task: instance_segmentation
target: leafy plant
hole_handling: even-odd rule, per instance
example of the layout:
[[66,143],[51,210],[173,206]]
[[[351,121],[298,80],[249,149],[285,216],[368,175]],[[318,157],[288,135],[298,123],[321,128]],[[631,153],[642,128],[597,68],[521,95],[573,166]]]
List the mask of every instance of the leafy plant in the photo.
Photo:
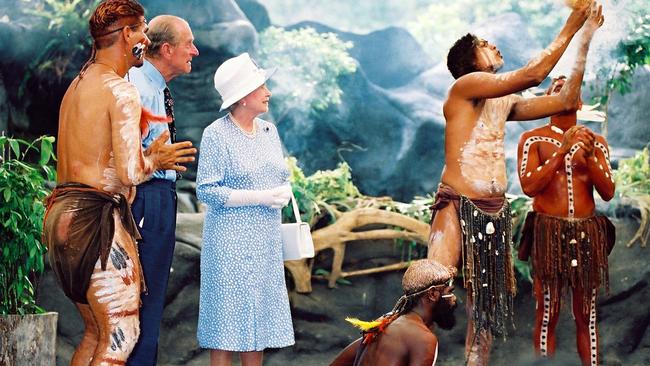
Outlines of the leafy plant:
[[282,65],[272,80],[274,97],[270,101],[279,108],[272,109],[279,111],[276,116],[276,122],[280,123],[290,111],[294,111],[305,114],[326,109],[330,105],[340,104],[343,92],[338,84],[338,76],[356,72],[356,62],[346,51],[353,46],[351,42],[343,42],[333,33],[319,33],[308,27],[289,31],[275,27],[269,27],[260,34],[260,60],[263,65]]
[[526,217],[532,209],[532,202],[530,198],[526,196],[511,195],[507,194],[506,196],[510,203],[512,218],[513,222],[512,226],[513,246],[512,259],[513,257],[513,264],[518,273],[525,279],[532,283],[532,278],[531,274],[532,270],[531,264],[527,261],[523,261],[518,258],[517,253],[522,236],[522,233]]
[[42,4],[38,4],[33,8],[23,10],[26,14],[35,16],[38,21],[37,26],[46,31],[49,37],[44,46],[28,67],[19,88],[18,96],[23,96],[28,82],[35,75],[40,79],[61,82],[62,78],[71,72],[72,65],[78,65],[77,59],[91,49],[92,41],[88,34],[88,20],[91,10],[97,6],[100,0],[44,0]]
[[[46,180],[55,180],[55,172],[47,163],[54,158],[53,147],[54,137],[43,136],[31,142],[0,136],[0,204],[0,246],[0,315],[40,313],[44,310],[36,305],[34,280],[42,273],[44,267],[43,258],[46,248],[41,241],[42,226],[45,211],[43,200],[49,193],[45,186]],[[27,162],[37,154],[37,163]]]
[[[340,212],[348,211],[357,206],[356,199],[361,198],[361,193],[351,180],[351,170],[348,164],[344,162],[340,163],[335,170],[318,171],[307,178],[297,164],[297,160],[293,157],[288,157],[286,161],[290,171],[290,179],[301,214],[302,220],[309,223],[312,227],[323,218],[326,224],[335,221]],[[283,220],[288,221],[293,221],[292,209],[288,207],[283,210]]]
[[638,240],[640,241],[642,247],[645,247],[650,233],[650,193],[650,153],[647,145],[644,149],[636,153],[633,157],[619,161],[618,167],[614,172],[614,176],[616,183],[616,190],[621,201],[639,209],[641,215],[639,228],[627,245],[628,247]]

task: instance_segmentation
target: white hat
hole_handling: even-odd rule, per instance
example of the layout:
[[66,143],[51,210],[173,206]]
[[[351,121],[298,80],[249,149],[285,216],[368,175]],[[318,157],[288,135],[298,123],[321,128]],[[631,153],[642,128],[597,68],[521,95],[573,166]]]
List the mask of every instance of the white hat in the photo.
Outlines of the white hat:
[[266,70],[259,67],[250,57],[248,53],[244,53],[240,55],[229,59],[219,66],[214,75],[214,86],[222,98],[223,102],[219,110],[222,111],[246,96],[263,84],[275,73],[276,68]]

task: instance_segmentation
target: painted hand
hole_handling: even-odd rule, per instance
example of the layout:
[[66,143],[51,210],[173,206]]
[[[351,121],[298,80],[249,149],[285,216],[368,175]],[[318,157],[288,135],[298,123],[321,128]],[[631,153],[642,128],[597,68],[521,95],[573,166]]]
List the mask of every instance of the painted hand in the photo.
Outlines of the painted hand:
[[591,4],[590,8],[589,16],[586,21],[584,27],[584,37],[592,37],[596,30],[602,26],[604,22],[604,17],[602,13],[602,5],[595,1]]
[[564,134],[562,143],[559,150],[560,154],[567,154],[573,145],[577,143],[581,142],[580,137],[581,136],[580,131],[586,128],[583,126],[574,126],[567,130]]
[[566,26],[569,31],[574,34],[583,26],[585,22],[588,18],[590,14],[591,8],[591,2],[579,2],[581,6],[574,7],[572,12],[568,18],[566,22]]
[[576,136],[579,141],[579,143],[584,151],[585,157],[593,157],[595,149],[595,140],[596,142],[595,134],[589,129],[585,127],[578,132],[577,131]]

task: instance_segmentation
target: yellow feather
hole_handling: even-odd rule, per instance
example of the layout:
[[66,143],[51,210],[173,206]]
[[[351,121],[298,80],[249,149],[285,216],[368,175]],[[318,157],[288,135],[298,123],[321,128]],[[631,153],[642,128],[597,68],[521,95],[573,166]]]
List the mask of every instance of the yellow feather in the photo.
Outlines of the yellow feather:
[[354,318],[346,317],[345,321],[346,320],[354,326],[364,331],[367,331],[380,325],[382,321],[369,321],[371,322],[359,320],[358,318]]

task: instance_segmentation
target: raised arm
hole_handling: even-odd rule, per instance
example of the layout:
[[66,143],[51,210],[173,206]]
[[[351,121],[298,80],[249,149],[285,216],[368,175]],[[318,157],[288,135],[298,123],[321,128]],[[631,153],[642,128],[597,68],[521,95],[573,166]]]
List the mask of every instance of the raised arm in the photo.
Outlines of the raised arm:
[[603,24],[604,20],[602,13],[602,6],[594,2],[591,7],[589,17],[583,28],[583,32],[581,37],[576,61],[571,74],[559,94],[543,96],[526,99],[521,99],[513,106],[511,114],[508,119],[514,121],[538,119],[564,112],[578,109],[579,97],[586,64],[586,60],[590,43],[596,30]]
[[154,171],[160,167],[155,153],[145,157],[142,150],[141,144],[140,119],[141,109],[139,95],[136,87],[119,77],[107,84],[111,91],[114,101],[109,109],[109,113],[111,124],[111,132],[112,150],[117,177],[124,186],[134,186],[150,178]]
[[538,56],[519,69],[507,73],[497,74],[486,72],[475,72],[464,75],[455,82],[450,91],[450,95],[454,95],[469,100],[502,97],[540,84],[557,63],[575,34],[583,25],[589,14],[589,7],[572,11],[561,31],[553,42]]

